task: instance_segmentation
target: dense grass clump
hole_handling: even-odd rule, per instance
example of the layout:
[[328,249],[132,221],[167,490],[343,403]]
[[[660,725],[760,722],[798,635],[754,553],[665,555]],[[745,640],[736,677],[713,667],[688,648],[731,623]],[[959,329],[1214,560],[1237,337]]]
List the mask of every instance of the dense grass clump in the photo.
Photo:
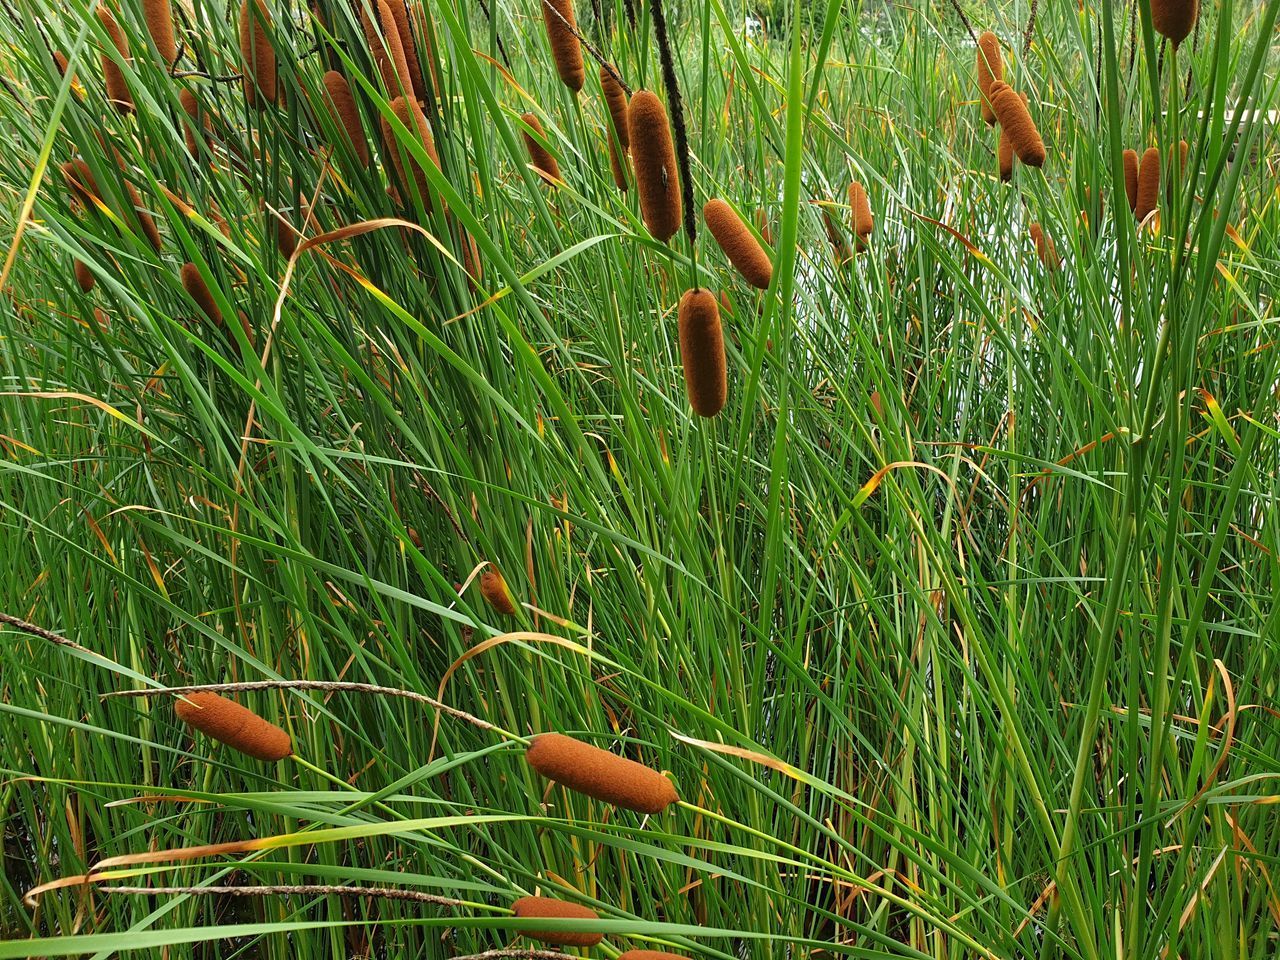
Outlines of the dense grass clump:
[[1280,2],[780,5],[389,0],[23,0],[0,4],[0,226],[0,958],[563,960],[569,954],[604,960],[1274,960],[1280,940],[1280,612],[1280,195]]

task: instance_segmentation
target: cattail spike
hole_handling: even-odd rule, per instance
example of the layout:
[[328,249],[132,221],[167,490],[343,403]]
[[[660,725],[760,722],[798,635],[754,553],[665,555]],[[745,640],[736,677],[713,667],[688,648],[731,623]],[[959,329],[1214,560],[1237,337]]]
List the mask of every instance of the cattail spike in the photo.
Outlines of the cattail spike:
[[1125,189],[1126,195],[1131,212],[1136,210],[1138,190],[1139,172],[1139,158],[1135,149],[1125,149],[1122,154]]
[[647,90],[638,90],[632,98],[628,110],[628,128],[642,216],[649,231],[656,239],[666,243],[679,229],[681,218],[681,188],[666,110],[659,97]]
[[607,148],[609,153],[610,167],[615,184],[620,191],[624,193],[628,191],[628,182],[626,172],[626,155],[616,143],[614,138],[606,134]]
[[1000,42],[994,33],[987,31],[978,37],[977,52],[977,76],[980,95],[981,112],[984,121],[989,125],[993,125],[997,119],[990,100],[990,88],[993,82],[1003,78],[1003,62]]
[[394,98],[405,94],[416,102],[416,96],[404,46],[391,4],[388,0],[371,0],[377,18],[376,24],[368,9],[361,8],[361,21],[368,45],[388,95]]
[[407,6],[405,0],[386,0],[389,11],[394,22],[404,56],[407,72],[405,91],[412,91],[414,97],[420,101],[426,101],[431,97],[431,91],[427,89],[423,74]]
[[602,64],[599,74],[603,93],[610,115],[613,130],[622,153],[628,152],[630,142],[628,124],[628,102],[626,92],[608,69]]
[[157,50],[166,63],[171,66],[177,60],[177,49],[175,40],[174,23],[170,0],[143,0],[143,13],[148,30]]
[[76,158],[62,164],[60,169],[72,193],[73,197],[91,211],[95,208],[96,204],[101,203],[101,193],[90,169],[84,159]]
[[1052,239],[1046,235],[1038,222],[1034,222],[1029,226],[1029,231],[1034,243],[1038,257],[1043,265],[1051,271],[1057,270],[1060,264]]
[[546,31],[558,74],[562,82],[576,94],[582,89],[585,81],[585,73],[580,41],[574,32],[577,28],[572,0],[540,0]]
[[[594,910],[579,904],[552,898],[534,896],[520,898],[511,905],[515,916],[521,918],[555,918],[577,920],[599,920],[599,916]],[[602,941],[604,934],[567,930],[563,931],[542,930],[538,931],[519,931],[522,935],[550,944],[584,947],[594,946]]]
[[1159,148],[1152,146],[1145,151],[1140,162],[1134,214],[1139,223],[1143,222],[1156,208],[1158,204],[1160,181],[1160,157]]
[[1020,96],[1001,80],[993,80],[989,91],[990,99],[998,120],[1008,135],[1018,159],[1028,166],[1042,167],[1046,159],[1044,143],[1025,103]]
[[[123,114],[132,114],[136,108],[122,69],[112,58],[104,53],[102,57],[102,66],[107,97],[116,110]],[[105,6],[99,6],[97,13],[103,27],[122,59],[126,61],[130,61],[130,50],[127,38],[110,10]]]
[[[577,739],[556,733],[536,735],[526,753],[527,762],[541,775],[569,789],[603,802],[646,814],[658,814],[679,798],[671,782],[657,771]],[[701,291],[709,299],[711,294]]]
[[203,109],[195,94],[187,88],[183,88],[179,94],[180,105],[189,119],[184,124],[184,139],[189,153],[198,158],[200,143],[207,144],[212,127],[210,114]]
[[144,236],[153,248],[158,251],[162,249],[162,241],[160,232],[153,218],[143,205],[142,199],[137,190],[131,183],[125,181],[124,185],[134,212]]
[[708,418],[716,416],[723,408],[727,399],[727,368],[719,310],[715,297],[708,291],[699,288],[687,291],[679,303],[678,312],[680,348],[687,395],[691,406],[696,414]]
[[175,703],[175,713],[186,724],[252,758],[268,762],[282,760],[293,753],[290,737],[286,732],[238,703],[208,691],[187,693]]
[[528,129],[521,132],[532,164],[546,179],[554,182],[562,180],[557,160],[542,143],[546,138],[545,132],[538,118],[531,111],[521,115],[521,119]]
[[78,259],[73,261],[73,270],[75,278],[82,291],[87,293],[93,290],[96,284],[96,278],[94,274],[85,263]]
[[250,107],[259,106],[259,97],[270,103],[277,102],[277,69],[275,52],[267,31],[271,19],[264,0],[242,0],[239,19],[240,47],[243,75],[242,83],[246,101]]
[[848,192],[852,219],[853,232],[856,239],[856,246],[859,251],[865,250],[867,241],[874,229],[874,219],[865,189],[861,183],[855,181],[850,184]]
[[188,262],[181,267],[181,282],[188,294],[210,320],[220,328],[224,323],[222,314],[204,279],[194,263]]
[[480,584],[480,592],[488,604],[498,613],[508,616],[513,616],[518,612],[506,583],[500,572],[495,569],[488,569],[481,575]]
[[358,109],[345,77],[335,69],[325,73],[322,79],[326,94],[325,102],[335,124],[345,133],[347,142],[358,159],[362,168],[367,168],[370,158],[368,147]]
[[1199,7],[1198,0],[1151,0],[1150,6],[1152,26],[1155,31],[1169,40],[1175,47],[1181,44],[1191,32],[1198,17]]
[[1012,179],[1014,164],[1014,156],[1013,145],[1004,128],[1000,126],[999,131],[997,156],[998,154],[999,176],[1002,181],[1007,182]]
[[[401,193],[405,202],[410,202],[409,184],[413,182],[425,210],[430,212],[432,208],[432,195],[427,176],[415,157],[400,146],[388,120],[384,116],[381,121],[383,141],[390,154],[402,188]],[[421,107],[418,103],[402,96],[394,99],[390,105],[392,112],[409,131],[417,136],[432,163],[439,169],[439,160],[431,130]]]
[[617,960],[689,960],[691,959],[683,955],[651,950],[642,949],[628,950],[618,956]]
[[703,213],[704,221],[717,243],[733,265],[750,284],[760,289],[768,289],[772,278],[772,265],[768,256],[734,209],[724,200],[712,199],[704,206]]

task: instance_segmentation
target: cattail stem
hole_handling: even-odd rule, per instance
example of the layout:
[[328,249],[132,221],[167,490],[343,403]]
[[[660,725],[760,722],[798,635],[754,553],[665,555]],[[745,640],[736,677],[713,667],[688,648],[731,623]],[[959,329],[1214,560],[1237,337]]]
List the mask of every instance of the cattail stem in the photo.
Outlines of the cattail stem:
[[683,102],[680,94],[662,0],[652,0],[652,11],[655,35],[659,49],[660,59],[674,136],[677,162],[680,174],[682,193],[684,197],[683,218],[685,232],[689,240],[692,275],[695,281],[692,285],[696,287],[696,216],[694,210],[694,196],[689,157],[689,151],[684,116]]
[[[456,718],[493,732],[509,740],[528,745],[529,739],[505,730],[494,724],[452,707],[426,695],[412,691],[366,683],[339,681],[293,680],[268,680],[229,683],[150,688],[112,691],[100,695],[100,699],[120,697],[149,697],[165,694],[172,695],[206,691],[218,693],[281,689],[368,693],[375,695],[400,697],[424,704]],[[59,638],[56,642],[67,643]]]

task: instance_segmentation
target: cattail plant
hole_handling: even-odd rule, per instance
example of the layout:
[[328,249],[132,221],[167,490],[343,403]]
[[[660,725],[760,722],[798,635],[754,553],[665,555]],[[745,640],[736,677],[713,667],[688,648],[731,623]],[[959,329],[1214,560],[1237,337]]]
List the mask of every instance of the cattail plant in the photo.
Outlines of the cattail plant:
[[136,188],[126,180],[124,186],[133,210],[144,236],[153,248],[158,251],[162,249],[162,238],[154,219],[143,205],[142,199]]
[[756,209],[754,218],[757,231],[766,245],[773,246],[773,237],[766,210],[762,207]]
[[851,260],[853,255],[844,233],[838,224],[829,207],[823,204],[820,208],[826,233],[837,263],[842,264]]
[[1198,16],[1199,5],[1198,0],[1151,0],[1150,7],[1152,26],[1155,31],[1169,40],[1175,47],[1181,44],[1191,32]]
[[1136,211],[1139,177],[1139,157],[1135,149],[1125,149],[1122,154],[1125,190],[1128,203],[1131,212]]
[[84,262],[76,258],[73,262],[73,272],[76,280],[82,291],[86,293],[91,292],[94,288],[96,284],[96,277]]
[[367,168],[370,158],[368,147],[357,107],[345,77],[335,69],[324,74],[322,81],[325,91],[325,104],[336,126],[345,133],[345,139],[363,168]]
[[664,243],[679,230],[682,212],[680,183],[666,109],[658,96],[648,90],[639,90],[632,96],[628,111],[628,129],[642,217],[650,233]]
[[411,90],[415,98],[421,101],[426,100],[432,95],[425,82],[407,6],[404,0],[386,0],[405,59],[407,69],[406,92]]
[[693,411],[704,418],[715,417],[723,408],[727,399],[727,368],[721,323],[716,298],[709,292],[699,288],[686,291],[679,304],[678,313],[680,348],[687,395]]
[[1042,264],[1051,271],[1057,270],[1060,264],[1056,249],[1051,238],[1047,236],[1038,222],[1033,222],[1028,229],[1034,243],[1037,254]]
[[622,148],[616,144],[614,137],[606,134],[607,147],[609,155],[611,173],[617,188],[624,193],[628,191],[628,182],[626,172],[626,154],[622,152]]
[[850,184],[848,191],[851,212],[853,232],[856,239],[856,249],[861,251],[866,249],[867,241],[874,229],[874,219],[865,189],[860,182],[855,181]]
[[572,0],[538,0],[542,5],[542,12],[548,38],[558,75],[563,83],[575,94],[581,90],[586,79],[580,41],[575,33],[577,27]]
[[747,282],[760,289],[768,289],[772,278],[772,265],[770,259],[749,229],[730,205],[722,199],[712,199],[704,206],[703,215],[704,221],[720,248]]
[[997,151],[999,174],[1001,180],[1007,182],[1012,179],[1014,164],[1014,153],[1012,143],[1004,127],[999,127]]
[[[388,120],[384,116],[381,121],[383,141],[392,158],[395,170],[401,185],[401,197],[407,202],[410,197],[410,182],[415,187],[425,210],[432,210],[432,197],[426,172],[414,157],[401,147]],[[431,130],[421,107],[417,102],[402,96],[394,99],[389,106],[396,117],[420,142],[432,163],[439,169],[439,160]]]
[[479,586],[481,594],[490,607],[499,613],[508,616],[516,615],[517,610],[509,589],[501,573],[495,569],[488,569],[481,575]]
[[[674,787],[668,779],[657,771],[580,740],[557,733],[548,733],[535,736],[526,753],[526,760],[535,771],[569,789],[603,802],[645,814],[657,814],[679,799]],[[715,301],[708,292],[701,291],[714,305]]]
[[1018,159],[1028,166],[1042,167],[1046,159],[1045,147],[1038,130],[1030,114],[1027,103],[1010,87],[1001,80],[994,80],[989,89],[989,95],[997,119],[1008,135]]
[[610,116],[613,131],[617,139],[618,146],[624,154],[629,150],[628,103],[626,92],[610,70],[601,64],[599,75],[603,93]]
[[687,956],[659,951],[643,949],[636,949],[623,952],[616,960],[691,960]]
[[528,111],[520,116],[527,129],[521,131],[532,165],[548,180],[554,184],[561,179],[557,160],[543,144],[546,139],[546,134],[537,116]]
[[979,35],[976,52],[978,81],[982,118],[989,125],[994,125],[996,118],[990,98],[990,89],[993,82],[1003,78],[1003,63],[1000,42],[994,33],[987,31]]
[[185,693],[175,704],[175,712],[180,720],[210,737],[252,758],[268,762],[281,760],[293,754],[291,739],[285,731],[240,704],[209,691]]
[[157,50],[165,62],[171,66],[177,60],[177,48],[175,40],[174,23],[170,0],[142,0],[143,12],[148,31]]
[[199,156],[199,148],[202,143],[206,145],[212,128],[210,115],[202,106],[193,91],[184,87],[179,94],[179,102],[188,119],[183,123],[184,138],[188,151],[192,156]]
[[1158,147],[1153,146],[1147,149],[1142,156],[1139,168],[1134,214],[1140,224],[1158,207],[1160,180],[1160,155]]
[[264,0],[242,0],[239,17],[239,30],[241,61],[243,73],[242,84],[245,98],[250,107],[259,106],[259,98],[271,103],[277,102],[277,72],[275,52],[267,31],[270,19]]
[[100,191],[91,170],[83,159],[75,158],[62,164],[60,169],[73,197],[88,210],[92,211],[98,204],[102,203]]
[[[511,905],[516,917],[541,919],[550,918],[577,920],[599,920],[599,916],[594,910],[579,904],[547,897],[532,896],[520,898]],[[604,934],[579,931],[563,931],[541,930],[537,931],[519,931],[522,935],[550,944],[581,947],[589,947],[601,943]]]
[[223,316],[210,290],[196,265],[191,262],[187,262],[181,267],[180,276],[182,284],[188,294],[209,320],[219,327],[224,325]]
[[361,8],[361,22],[372,57],[383,81],[383,85],[389,96],[397,97],[403,94],[416,102],[417,98],[407,56],[396,17],[388,0],[376,0],[374,7],[377,17],[376,23],[368,9]]
[[[105,87],[109,102],[122,114],[133,114],[135,106],[122,69],[110,56],[104,53],[101,60]],[[130,60],[130,50],[127,38],[111,11],[104,5],[99,5],[97,12],[100,22],[120,56],[126,62]]]

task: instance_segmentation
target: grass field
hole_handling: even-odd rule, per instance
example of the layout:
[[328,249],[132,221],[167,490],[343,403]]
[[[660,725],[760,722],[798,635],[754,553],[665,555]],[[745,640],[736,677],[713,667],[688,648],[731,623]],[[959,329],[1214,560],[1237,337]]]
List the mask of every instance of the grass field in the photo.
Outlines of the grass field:
[[[818,957],[1267,960],[1280,954],[1280,360],[1275,292],[1280,269],[1280,2],[1208,3],[1177,50],[1154,28],[1148,0],[1095,4],[775,4],[578,0],[585,82],[577,95],[560,80],[536,0],[409,4],[418,67],[407,80],[360,2],[266,0],[243,59],[239,3],[172,0],[173,49],[160,0],[111,0],[127,58],[86,0],[1,3],[0,538],[0,956],[564,958],[581,952],[520,933],[603,932],[590,957],[648,948],[705,960]],[[620,192],[609,167],[610,119],[593,50],[678,116],[654,21],[665,21],[688,146],[675,152],[688,219],[666,244],[650,234],[631,163]],[[558,730],[665,773],[681,800],[648,816],[548,781],[524,759],[530,736]],[[289,734],[291,756],[258,761],[182,722],[171,687],[251,683],[228,694]],[[996,33],[1011,98],[1022,92],[1048,158],[999,177],[998,130],[982,119],[974,34]],[[728,403],[710,419],[691,410],[685,368],[715,372],[715,346],[682,355],[678,302],[699,286],[720,301]],[[700,215],[710,198],[726,199],[770,256],[767,291],[736,273]],[[1160,149],[1152,213],[1139,222],[1126,198],[1124,150]],[[534,892],[592,907],[600,920],[524,920],[511,904]],[[348,140],[323,91],[328,69],[348,81],[359,125]],[[560,176],[551,182],[531,167],[522,113],[537,116]],[[394,99],[416,84],[439,165]],[[864,240],[851,232],[850,182],[864,184],[875,226]]]

